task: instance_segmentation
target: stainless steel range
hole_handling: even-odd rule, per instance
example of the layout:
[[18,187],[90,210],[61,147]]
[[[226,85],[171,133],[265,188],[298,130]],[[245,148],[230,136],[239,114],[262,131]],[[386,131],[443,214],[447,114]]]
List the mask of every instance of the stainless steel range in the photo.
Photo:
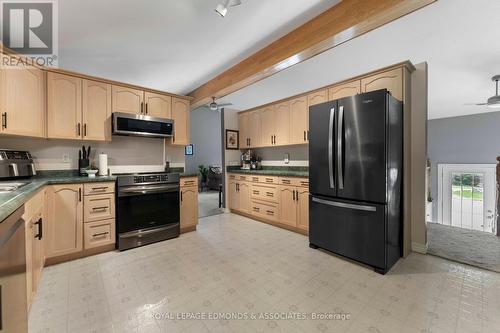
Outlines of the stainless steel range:
[[115,174],[117,178],[116,220],[118,233],[117,238],[117,247],[120,251],[164,240],[177,237],[180,233],[180,177],[178,173],[162,173],[155,173]]

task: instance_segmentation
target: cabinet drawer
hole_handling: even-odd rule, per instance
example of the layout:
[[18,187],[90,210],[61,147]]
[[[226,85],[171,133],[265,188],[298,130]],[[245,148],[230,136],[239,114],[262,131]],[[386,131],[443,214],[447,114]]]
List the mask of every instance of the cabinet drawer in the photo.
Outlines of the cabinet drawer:
[[232,180],[236,180],[236,175],[234,174],[229,174],[229,179]]
[[196,177],[190,177],[188,178],[181,178],[180,181],[180,186],[183,187],[197,186],[198,184],[198,178]]
[[278,205],[273,203],[266,203],[255,201],[252,200],[251,207],[251,214],[257,217],[260,217],[269,220],[274,221],[278,221]]
[[111,244],[115,243],[115,219],[106,220],[87,223],[84,224],[84,248],[88,249]]
[[114,219],[115,215],[115,198],[113,193],[107,194],[93,195],[84,197],[84,222],[89,222],[102,220],[109,219]]
[[113,182],[107,182],[103,183],[88,183],[84,184],[84,195],[104,194],[105,193],[114,193],[115,189],[115,183]]
[[241,181],[246,181],[250,180],[251,176],[250,178],[250,175],[240,175],[242,174],[238,175],[237,179]]
[[309,187],[309,179],[307,178],[287,177],[281,177],[279,180],[280,185],[287,185],[297,187]]
[[251,189],[251,198],[256,199],[273,202],[278,202],[278,191],[277,187],[273,186],[268,186],[262,185],[252,184]]

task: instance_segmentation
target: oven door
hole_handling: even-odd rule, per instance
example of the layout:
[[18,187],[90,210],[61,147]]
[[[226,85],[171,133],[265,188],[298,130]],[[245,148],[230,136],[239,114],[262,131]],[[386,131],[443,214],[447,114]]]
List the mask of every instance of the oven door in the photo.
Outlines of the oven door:
[[136,230],[156,228],[180,223],[180,212],[179,185],[153,185],[149,186],[134,186],[118,189],[117,217],[118,225],[118,232],[122,233]]

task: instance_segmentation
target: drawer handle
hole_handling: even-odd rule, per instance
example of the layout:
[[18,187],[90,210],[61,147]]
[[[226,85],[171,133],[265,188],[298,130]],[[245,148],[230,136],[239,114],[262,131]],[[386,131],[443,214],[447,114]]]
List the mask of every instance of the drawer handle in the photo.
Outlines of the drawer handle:
[[109,234],[109,232],[103,232],[101,233],[97,233],[92,235],[92,237],[96,238],[97,237],[105,236]]
[[273,182],[273,179],[267,178],[266,177],[266,182],[271,183]]
[[253,207],[253,211],[258,212],[260,211],[260,208],[256,207]]
[[282,183],[286,184],[290,184],[290,180],[282,180]]
[[274,195],[274,194],[270,192],[266,192],[266,196],[271,197],[275,196]]
[[105,192],[108,187],[95,187],[90,190],[93,192]]
[[274,215],[274,212],[269,210],[268,210],[265,212],[269,215]]
[[255,191],[254,189],[253,194],[259,194],[261,192],[257,191]]
[[252,179],[253,181],[257,181],[260,179],[256,177],[253,177]]
[[104,206],[100,207],[93,207],[92,210],[95,211],[105,211],[110,207]]

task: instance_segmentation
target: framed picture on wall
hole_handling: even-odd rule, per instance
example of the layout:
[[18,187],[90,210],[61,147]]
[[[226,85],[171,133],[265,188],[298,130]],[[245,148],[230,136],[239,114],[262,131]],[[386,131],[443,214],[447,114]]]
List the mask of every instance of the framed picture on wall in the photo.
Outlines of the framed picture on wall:
[[226,149],[229,150],[238,150],[239,148],[239,131],[226,129]]
[[185,155],[188,156],[194,155],[194,148],[193,144],[190,144],[185,146]]

